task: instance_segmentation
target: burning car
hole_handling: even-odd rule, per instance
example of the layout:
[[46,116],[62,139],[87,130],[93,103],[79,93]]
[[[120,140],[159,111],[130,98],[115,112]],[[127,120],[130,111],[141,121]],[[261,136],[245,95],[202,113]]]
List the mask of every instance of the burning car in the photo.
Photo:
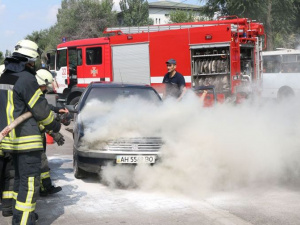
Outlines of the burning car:
[[[68,107],[71,112],[75,113],[74,122],[73,139],[74,137],[73,154],[73,158],[74,176],[77,178],[82,178],[88,174],[85,172],[99,173],[102,166],[110,162],[114,164],[137,164],[141,163],[154,164],[158,159],[160,149],[162,145],[162,139],[157,135],[147,136],[121,137],[104,138],[99,135],[99,138],[91,144],[91,143],[87,141],[85,136],[88,130],[91,132],[91,127],[95,126],[94,119],[101,118],[110,112],[106,111],[92,110],[94,118],[90,118],[89,122],[82,118],[82,113],[87,105],[93,107],[95,101],[107,103],[108,102],[112,103],[121,98],[127,98],[133,96],[137,97],[147,103],[161,104],[162,99],[152,86],[133,84],[109,83],[94,82],[88,86],[82,95],[77,105],[72,108]],[[92,131],[92,135],[97,137],[98,135],[96,131]],[[136,108],[140,107],[138,103],[134,105]]]

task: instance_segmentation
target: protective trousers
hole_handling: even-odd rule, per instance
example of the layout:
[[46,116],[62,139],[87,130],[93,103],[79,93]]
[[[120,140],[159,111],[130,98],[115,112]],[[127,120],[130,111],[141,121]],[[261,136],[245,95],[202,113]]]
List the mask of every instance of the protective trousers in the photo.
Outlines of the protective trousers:
[[50,190],[52,183],[50,175],[50,169],[48,165],[48,160],[45,151],[43,151],[41,157],[41,173],[40,188],[42,192],[45,191]]
[[13,216],[12,225],[36,225],[36,216],[34,212],[36,205],[36,201],[39,194],[40,183],[41,163],[41,155],[42,151],[30,151],[32,152],[20,153],[12,153],[15,170],[14,190],[16,197],[13,202]]
[[15,174],[12,157],[10,154],[5,154],[5,156],[0,156],[0,190],[2,202],[2,215],[5,216],[11,216],[12,214],[12,204],[13,196],[14,174]]

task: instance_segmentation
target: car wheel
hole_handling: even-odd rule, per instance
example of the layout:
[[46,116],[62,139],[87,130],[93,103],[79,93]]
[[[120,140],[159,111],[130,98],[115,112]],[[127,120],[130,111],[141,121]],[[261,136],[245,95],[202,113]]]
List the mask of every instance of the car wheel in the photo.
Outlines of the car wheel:
[[73,162],[73,167],[74,177],[77,179],[81,179],[85,177],[86,177],[86,172],[80,168],[78,166],[77,158],[76,160],[74,157]]

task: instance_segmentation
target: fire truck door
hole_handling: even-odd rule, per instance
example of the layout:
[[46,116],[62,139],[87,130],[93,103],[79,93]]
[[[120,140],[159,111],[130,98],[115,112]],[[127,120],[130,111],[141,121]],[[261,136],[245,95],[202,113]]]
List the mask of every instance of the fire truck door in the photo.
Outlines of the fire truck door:
[[80,49],[78,46],[77,48],[77,75],[76,79],[77,77],[77,83],[78,81],[78,77],[82,76],[83,72],[84,74],[83,58],[83,52],[84,52],[81,46]]
[[78,80],[78,86],[86,84],[88,84],[93,81],[100,81],[102,76],[103,78],[104,76],[103,53],[103,47],[99,45],[100,46],[85,47],[83,48],[82,57],[82,68],[78,68],[78,69],[83,71],[80,75],[79,72],[77,78]]
[[66,82],[68,78],[67,58],[67,48],[60,48],[62,49],[58,49],[56,53],[56,58],[55,69],[56,73],[55,80],[57,85],[56,89],[57,93],[63,93],[64,89],[68,87],[68,85]]

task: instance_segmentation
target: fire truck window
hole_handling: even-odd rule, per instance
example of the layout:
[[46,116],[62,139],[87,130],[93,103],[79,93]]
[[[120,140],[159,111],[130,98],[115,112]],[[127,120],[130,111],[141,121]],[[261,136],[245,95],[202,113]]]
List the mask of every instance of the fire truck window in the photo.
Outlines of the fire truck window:
[[65,49],[57,51],[57,70],[60,70],[61,67],[66,67],[67,65],[67,51],[68,50]]
[[74,70],[77,65],[77,54],[76,49],[69,49],[69,66],[73,68]]
[[265,73],[277,73],[281,72],[281,56],[264,56],[263,59],[263,69]]
[[55,55],[54,54],[50,54],[50,60],[49,69],[51,70],[55,70]]
[[86,64],[89,65],[98,65],[102,64],[102,49],[101,47],[97,47],[95,48],[87,48],[86,51]]

